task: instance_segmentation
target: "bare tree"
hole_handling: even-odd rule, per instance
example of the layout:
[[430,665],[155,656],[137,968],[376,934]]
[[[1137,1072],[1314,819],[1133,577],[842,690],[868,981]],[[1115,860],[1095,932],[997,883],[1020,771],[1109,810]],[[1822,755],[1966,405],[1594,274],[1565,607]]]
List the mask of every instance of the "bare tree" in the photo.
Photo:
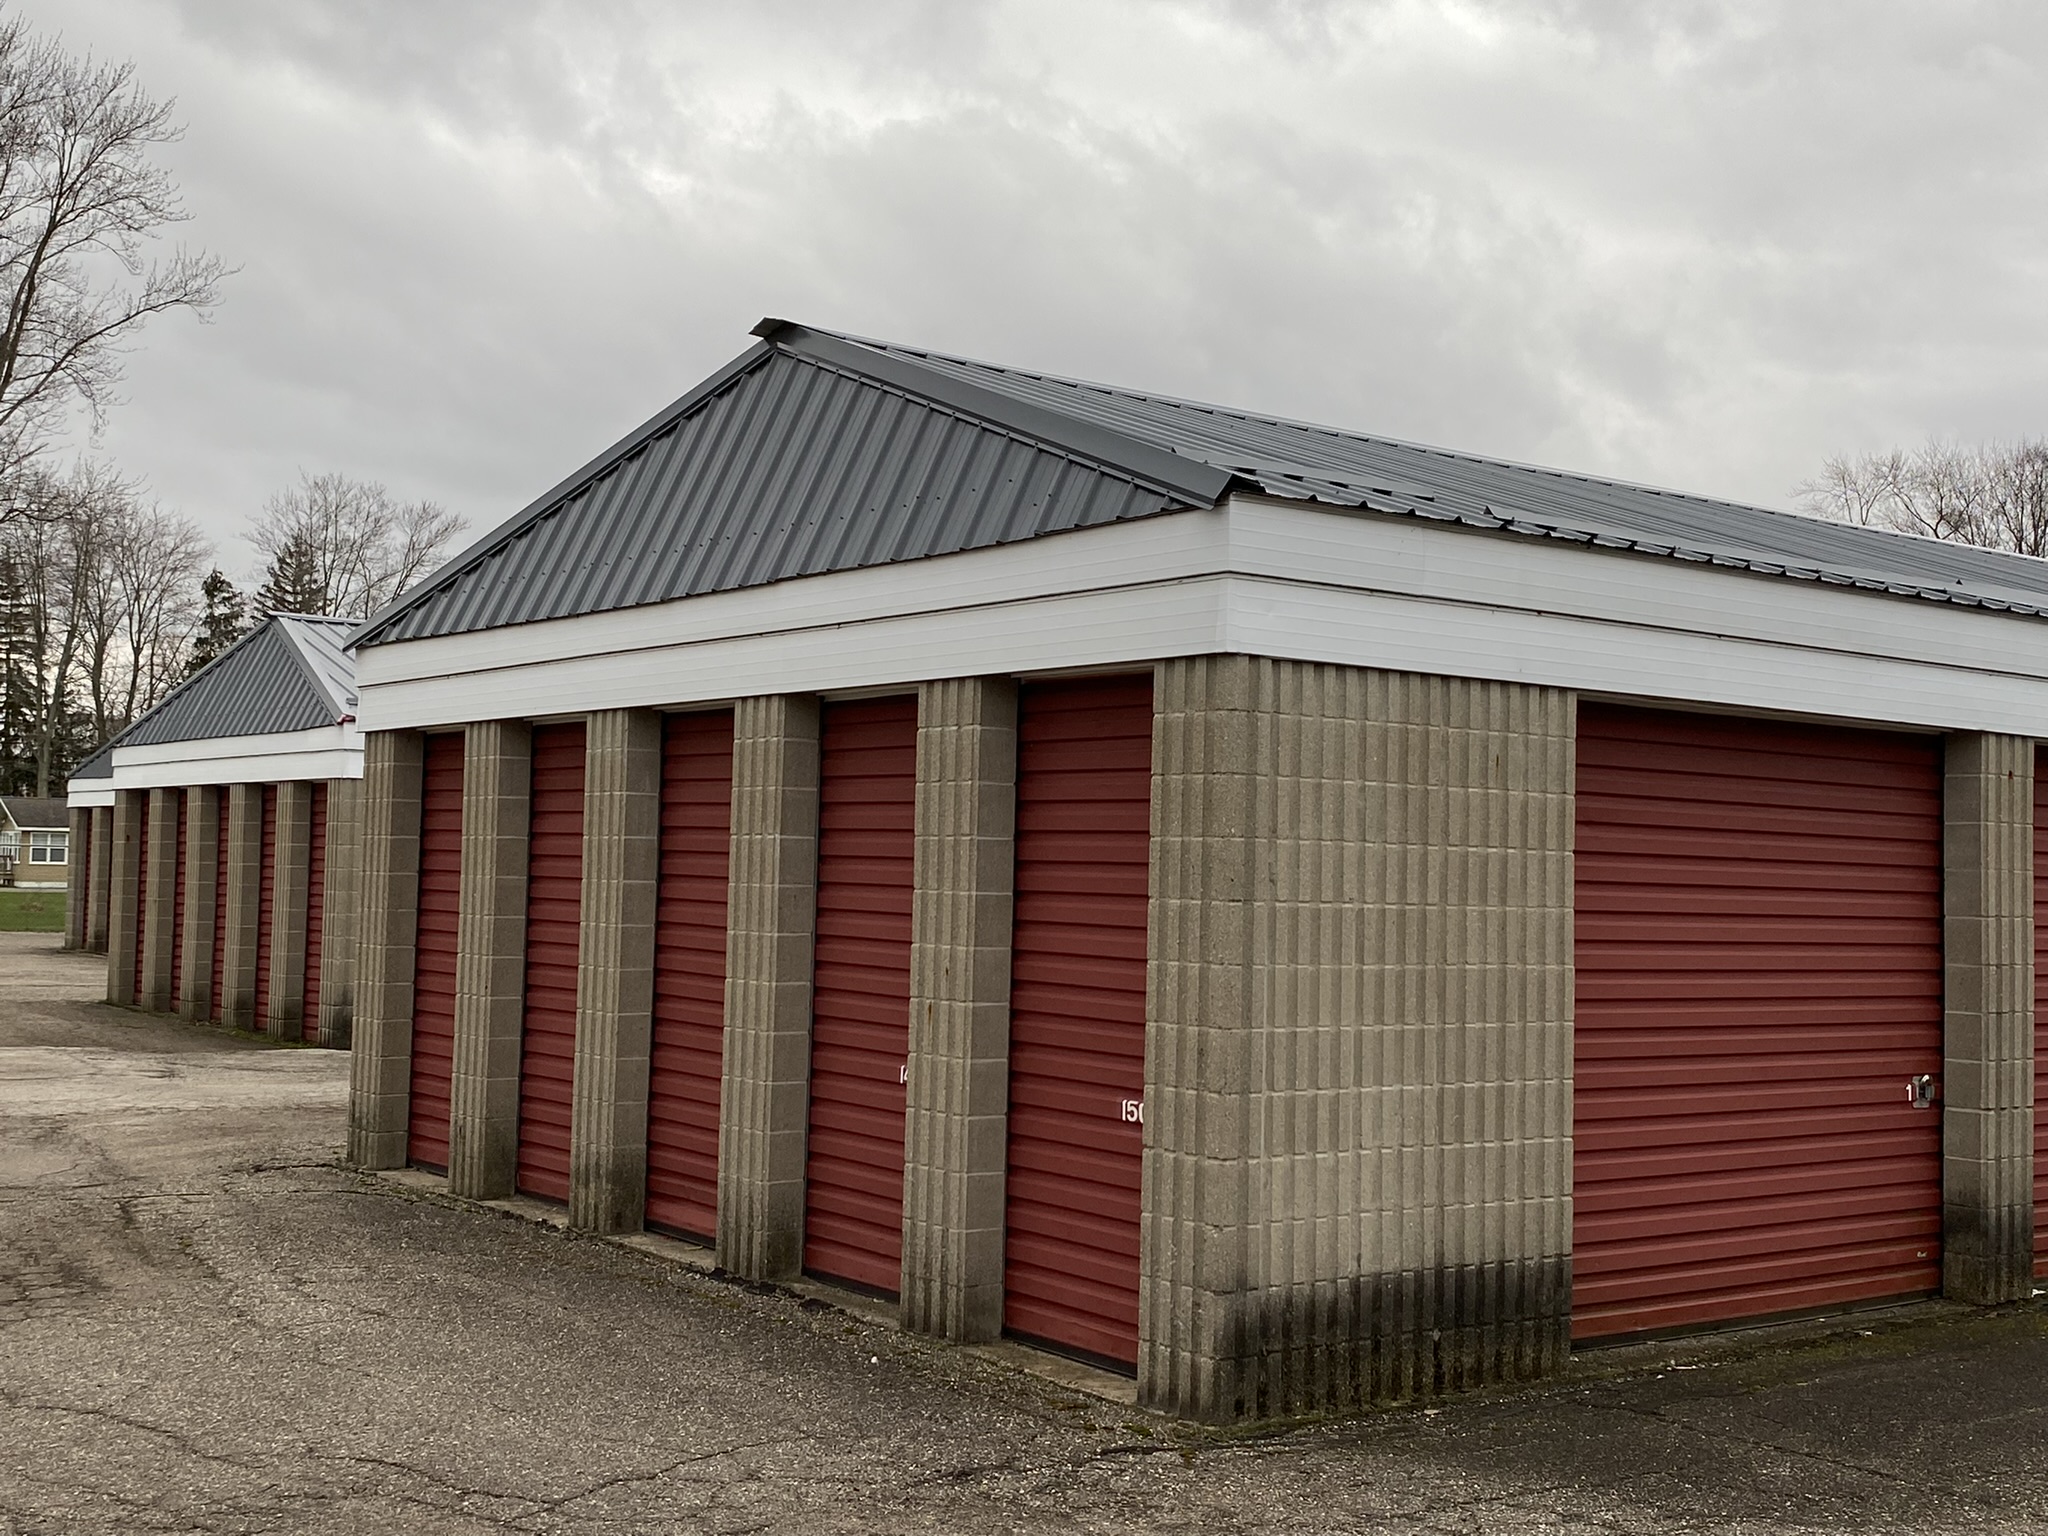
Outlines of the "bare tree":
[[333,474],[302,475],[298,486],[272,496],[250,530],[249,539],[267,560],[256,604],[260,611],[316,611],[348,617],[366,617],[434,568],[466,522],[433,502],[398,502],[383,485]]
[[74,505],[68,520],[78,561],[77,596],[80,666],[96,739],[105,740],[153,705],[184,676],[187,656],[204,612],[199,582],[211,559],[212,548],[189,520],[141,502],[136,485],[102,468],[86,466],[75,479]]
[[203,605],[197,579],[212,551],[189,521],[142,503],[134,485],[101,466],[83,463],[55,487],[52,516],[18,519],[0,529],[0,755],[0,788],[29,788],[46,795],[78,756],[152,706],[181,678]]
[[124,609],[123,636],[127,674],[122,714],[129,721],[153,706],[186,674],[186,661],[203,613],[199,585],[213,554],[212,546],[189,520],[156,506],[132,509],[111,551]]
[[135,81],[132,66],[72,57],[56,43],[35,37],[15,18],[0,19],[0,296],[7,306],[0,324],[0,521],[59,514],[22,475],[81,403],[98,423],[119,381],[123,343],[147,318],[170,310],[210,308],[225,269],[217,257],[180,248],[159,262],[144,257],[150,240],[184,217],[171,176],[152,156],[178,136],[170,102],[153,100]]
[[1912,452],[1893,449],[1852,458],[1837,456],[1827,459],[1819,477],[1799,487],[1800,502],[1809,512],[1829,519],[2036,556],[2048,555],[2048,442],[2037,438],[1975,447],[1932,441]]

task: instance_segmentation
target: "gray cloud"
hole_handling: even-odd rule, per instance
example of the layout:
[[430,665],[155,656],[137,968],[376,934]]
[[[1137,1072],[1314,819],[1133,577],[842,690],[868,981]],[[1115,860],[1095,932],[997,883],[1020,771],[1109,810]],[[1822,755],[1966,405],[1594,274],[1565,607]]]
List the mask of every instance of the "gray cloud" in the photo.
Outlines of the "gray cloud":
[[1464,3],[1292,4],[917,3],[716,5],[268,0],[16,0],[30,20],[100,52],[133,56],[151,89],[178,96],[190,132],[174,154],[194,217],[185,234],[243,264],[214,325],[162,324],[147,335],[104,449],[222,537],[300,467],[361,473],[493,523],[742,347],[762,312],[1433,442],[1779,504],[1826,453],[1946,433],[1978,438],[2041,430],[2048,360],[2042,250],[2048,249],[2048,15],[2032,4]]

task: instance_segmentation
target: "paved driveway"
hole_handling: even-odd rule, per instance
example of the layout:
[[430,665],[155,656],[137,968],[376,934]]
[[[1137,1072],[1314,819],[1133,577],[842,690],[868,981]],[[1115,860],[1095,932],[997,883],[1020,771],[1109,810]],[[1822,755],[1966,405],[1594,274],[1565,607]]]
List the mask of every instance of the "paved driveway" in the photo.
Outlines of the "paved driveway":
[[347,1062],[331,1052],[277,1049],[95,1005],[102,969],[33,935],[0,935],[0,1532],[1345,1531],[1431,1532],[1933,1530],[2048,1531],[2048,1315],[2029,1309],[1981,1318],[1931,1307],[1797,1336],[1598,1355],[1563,1383],[1251,1439],[1190,1432],[972,1352],[936,1348],[816,1301],[742,1289],[621,1247],[442,1202],[339,1169]]

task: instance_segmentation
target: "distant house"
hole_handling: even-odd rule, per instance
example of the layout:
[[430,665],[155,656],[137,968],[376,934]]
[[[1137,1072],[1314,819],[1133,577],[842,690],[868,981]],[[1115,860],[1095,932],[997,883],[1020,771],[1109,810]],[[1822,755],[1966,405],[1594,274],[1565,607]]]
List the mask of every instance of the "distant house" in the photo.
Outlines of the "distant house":
[[0,884],[24,887],[63,887],[68,880],[69,826],[67,802],[61,798],[39,798],[19,796],[0,796]]

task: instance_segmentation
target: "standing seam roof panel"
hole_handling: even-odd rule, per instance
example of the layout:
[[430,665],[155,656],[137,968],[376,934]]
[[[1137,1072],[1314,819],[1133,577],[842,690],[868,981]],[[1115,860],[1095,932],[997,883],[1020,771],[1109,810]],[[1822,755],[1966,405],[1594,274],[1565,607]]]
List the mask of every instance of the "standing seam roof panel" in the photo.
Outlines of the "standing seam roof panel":
[[1157,513],[1177,504],[1167,493],[938,405],[778,350],[587,481],[466,569],[424,586],[421,598],[380,623],[377,640],[412,639],[626,607],[837,569],[884,564]]

